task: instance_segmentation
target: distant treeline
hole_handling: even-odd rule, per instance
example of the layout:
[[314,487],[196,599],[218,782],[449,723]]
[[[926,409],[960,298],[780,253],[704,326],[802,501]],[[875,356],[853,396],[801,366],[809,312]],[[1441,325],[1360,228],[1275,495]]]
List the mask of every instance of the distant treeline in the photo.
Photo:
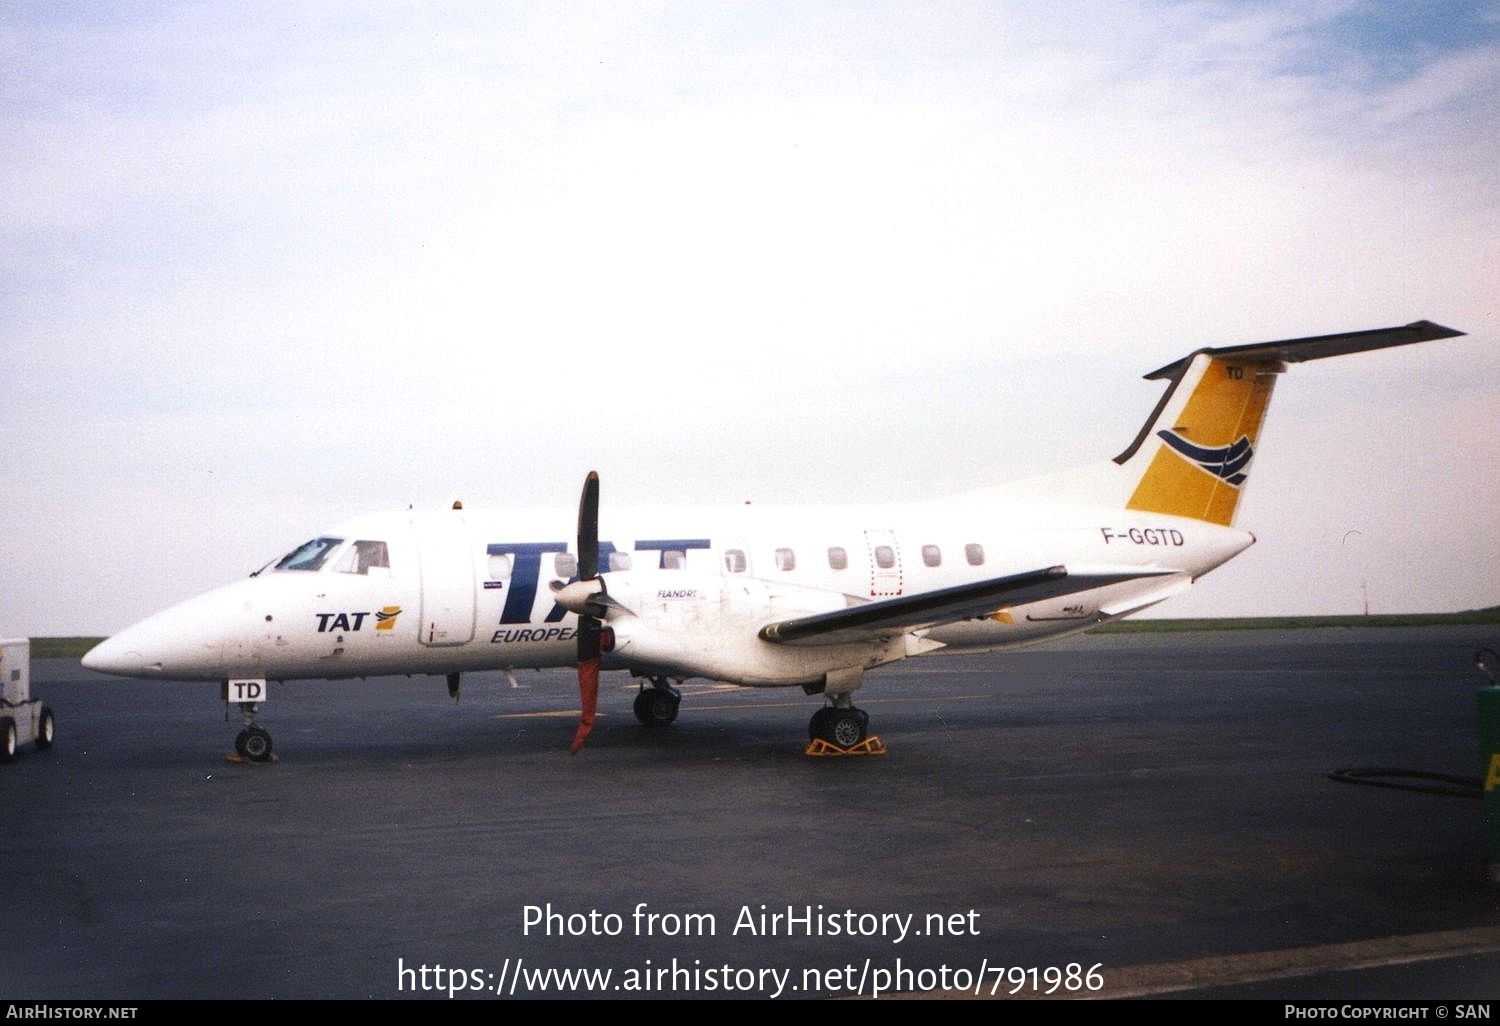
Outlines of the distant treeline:
[[31,658],[79,658],[91,648],[104,639],[95,637],[40,637],[31,639]]
[[1500,624],[1500,606],[1450,613],[1257,617],[1180,619],[1126,619],[1097,628],[1093,632],[1104,633],[1287,629],[1385,627]]

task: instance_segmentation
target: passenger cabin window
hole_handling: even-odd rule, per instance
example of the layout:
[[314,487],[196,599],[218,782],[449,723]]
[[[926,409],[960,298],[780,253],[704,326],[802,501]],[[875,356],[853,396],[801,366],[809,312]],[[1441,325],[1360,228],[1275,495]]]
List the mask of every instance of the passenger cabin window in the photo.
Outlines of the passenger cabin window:
[[616,551],[608,554],[608,569],[611,571],[625,571],[631,569],[631,553]]
[[734,549],[725,550],[724,557],[725,570],[729,573],[744,573],[748,567],[745,554],[742,550]]
[[513,556],[509,553],[499,553],[488,555],[488,572],[490,580],[505,581],[510,579],[513,569]]
[[985,553],[982,545],[975,543],[970,543],[965,545],[965,553],[968,564],[974,566],[979,566],[984,564],[985,560]]
[[922,546],[922,556],[925,565],[929,567],[936,567],[941,565],[942,558],[939,546],[930,544]]
[[892,546],[880,545],[875,547],[874,551],[875,559],[877,566],[882,569],[889,569],[895,567],[895,554]]
[[320,537],[305,543],[281,559],[275,566],[275,570],[315,571],[319,570],[332,552],[342,543],[343,539],[326,537]]
[[793,550],[789,548],[779,548],[775,550],[775,564],[778,570],[785,571],[790,571],[794,570],[796,565],[795,554]]
[[365,575],[373,568],[389,570],[388,546],[384,541],[356,540],[340,559],[335,567],[337,572]]
[[556,553],[554,557],[554,573],[557,578],[568,580],[577,574],[577,557],[570,553]]
[[848,559],[846,549],[835,546],[828,549],[828,560],[829,566],[832,570],[839,571],[846,569],[848,565]]

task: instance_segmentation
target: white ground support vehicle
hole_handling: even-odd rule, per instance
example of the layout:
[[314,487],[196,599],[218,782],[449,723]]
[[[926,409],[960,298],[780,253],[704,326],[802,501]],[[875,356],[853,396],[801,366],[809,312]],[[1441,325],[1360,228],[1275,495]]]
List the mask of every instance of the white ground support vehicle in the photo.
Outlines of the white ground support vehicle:
[[0,639],[0,764],[11,761],[20,746],[34,741],[38,749],[49,748],[54,741],[55,721],[52,711],[39,700],[30,698],[29,639]]

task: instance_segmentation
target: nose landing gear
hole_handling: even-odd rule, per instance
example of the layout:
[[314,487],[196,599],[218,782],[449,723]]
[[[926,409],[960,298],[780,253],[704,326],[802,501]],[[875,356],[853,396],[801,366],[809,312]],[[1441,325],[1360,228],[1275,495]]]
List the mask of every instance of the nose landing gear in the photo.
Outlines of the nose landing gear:
[[235,740],[236,757],[225,756],[231,761],[272,762],[278,761],[273,752],[273,745],[270,733],[255,723],[255,716],[259,708],[258,703],[248,702],[239,702],[238,706],[245,722],[245,728],[237,736]]

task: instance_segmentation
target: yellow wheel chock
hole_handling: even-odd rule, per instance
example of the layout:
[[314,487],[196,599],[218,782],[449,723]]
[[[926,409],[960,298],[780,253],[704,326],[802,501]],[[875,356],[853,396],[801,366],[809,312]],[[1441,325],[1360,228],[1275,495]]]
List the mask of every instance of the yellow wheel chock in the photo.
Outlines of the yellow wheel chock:
[[819,738],[813,739],[806,748],[805,755],[817,757],[830,756],[871,756],[887,754],[887,749],[878,737],[871,736],[847,749],[838,746]]

